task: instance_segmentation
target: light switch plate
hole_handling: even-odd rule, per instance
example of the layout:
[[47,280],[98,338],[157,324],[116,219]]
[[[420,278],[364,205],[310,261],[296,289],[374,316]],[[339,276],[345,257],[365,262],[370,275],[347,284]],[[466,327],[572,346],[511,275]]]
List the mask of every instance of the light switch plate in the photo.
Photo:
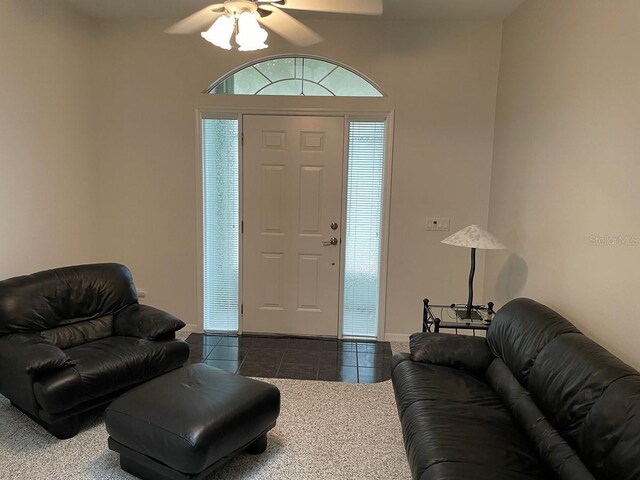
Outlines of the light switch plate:
[[449,218],[435,217],[427,217],[425,226],[426,230],[431,231],[449,231],[450,222]]

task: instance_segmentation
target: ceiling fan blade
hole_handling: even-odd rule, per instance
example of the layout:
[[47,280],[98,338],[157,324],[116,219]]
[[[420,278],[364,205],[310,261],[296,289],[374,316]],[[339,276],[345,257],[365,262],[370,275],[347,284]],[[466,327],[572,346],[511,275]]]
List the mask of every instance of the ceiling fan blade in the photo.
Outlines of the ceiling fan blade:
[[259,7],[263,10],[269,10],[270,14],[259,19],[261,23],[285,39],[299,46],[309,46],[323,41],[323,38],[314,31],[288,14],[278,8],[273,6],[266,5]]
[[[208,29],[216,19],[225,13],[223,8],[224,4],[213,4],[183,19],[164,30],[165,33],[172,34],[194,34]],[[223,9],[220,12],[215,10]]]
[[383,11],[383,5],[382,0],[325,0],[321,1],[317,0],[286,0],[284,4],[279,6],[286,9],[304,10],[311,11],[336,13],[368,15],[382,15]]

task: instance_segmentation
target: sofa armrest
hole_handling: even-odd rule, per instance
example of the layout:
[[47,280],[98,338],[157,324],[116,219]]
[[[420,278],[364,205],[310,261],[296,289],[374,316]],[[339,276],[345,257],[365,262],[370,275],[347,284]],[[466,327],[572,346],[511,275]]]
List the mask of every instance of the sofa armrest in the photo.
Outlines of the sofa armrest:
[[174,333],[184,327],[185,323],[171,314],[150,306],[138,304],[134,304],[127,307],[116,315],[114,319],[114,334],[121,336],[129,336],[152,340],[164,338]]
[[413,361],[444,366],[466,370],[473,373],[484,373],[494,358],[486,343],[486,338],[478,337],[426,332],[427,333],[416,333],[410,336],[410,345],[411,357]]
[[73,364],[72,360],[64,351],[48,342],[37,334],[11,334],[0,337],[0,374],[4,376],[10,374],[25,374],[37,377],[62,369]]

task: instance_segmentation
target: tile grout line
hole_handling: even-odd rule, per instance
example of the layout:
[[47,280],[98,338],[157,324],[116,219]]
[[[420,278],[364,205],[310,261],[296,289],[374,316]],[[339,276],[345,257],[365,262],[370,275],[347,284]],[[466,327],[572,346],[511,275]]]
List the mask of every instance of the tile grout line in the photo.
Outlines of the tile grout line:
[[[253,343],[253,339],[251,342],[251,343],[247,349],[244,356],[243,356],[241,361],[239,363],[237,368],[235,372],[236,374],[240,374],[240,370],[246,359],[251,349]],[[238,354],[240,351],[240,346],[238,343]]]
[[358,343],[355,344],[356,348],[355,352],[356,356],[356,379],[358,384],[360,384],[360,373],[359,356],[359,352]]
[[284,359],[291,338],[287,336],[287,341],[282,351],[282,354],[281,359],[276,370],[275,377],[273,378],[279,378],[278,375]]

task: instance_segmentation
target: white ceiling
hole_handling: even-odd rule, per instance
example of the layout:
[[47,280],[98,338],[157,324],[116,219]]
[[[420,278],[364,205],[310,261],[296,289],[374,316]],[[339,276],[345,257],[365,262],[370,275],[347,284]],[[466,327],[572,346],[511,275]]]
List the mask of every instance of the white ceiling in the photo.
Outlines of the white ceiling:
[[[501,19],[511,14],[524,0],[384,0],[384,19],[404,20],[413,19],[475,20]],[[98,18],[178,19],[186,16],[212,3],[219,3],[215,0],[56,0],[68,5],[86,15]],[[305,13],[305,18],[324,17],[327,14]]]

